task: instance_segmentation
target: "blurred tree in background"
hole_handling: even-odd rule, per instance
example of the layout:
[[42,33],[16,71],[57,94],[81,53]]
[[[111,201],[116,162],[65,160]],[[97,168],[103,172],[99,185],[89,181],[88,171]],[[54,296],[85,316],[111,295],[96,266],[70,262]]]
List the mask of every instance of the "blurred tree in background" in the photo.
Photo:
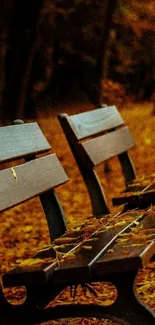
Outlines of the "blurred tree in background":
[[1,25],[0,44],[1,48],[0,59],[0,88],[2,113],[9,118],[25,115],[30,116],[35,114],[37,102],[41,95],[46,93],[52,97],[62,97],[72,91],[72,86],[75,82],[87,95],[90,101],[96,106],[102,99],[97,97],[102,86],[103,101],[109,103],[114,103],[125,98],[140,100],[153,98],[154,93],[155,75],[155,0],[130,0],[64,0],[26,0],[7,0],[4,5],[0,0],[1,8]]
[[111,55],[110,77],[120,81],[124,84],[126,89],[136,97],[136,99],[149,99],[155,90],[155,2],[152,0],[140,0],[142,1],[133,0],[129,1],[125,0],[119,0],[116,14],[114,18],[114,22],[113,39]]

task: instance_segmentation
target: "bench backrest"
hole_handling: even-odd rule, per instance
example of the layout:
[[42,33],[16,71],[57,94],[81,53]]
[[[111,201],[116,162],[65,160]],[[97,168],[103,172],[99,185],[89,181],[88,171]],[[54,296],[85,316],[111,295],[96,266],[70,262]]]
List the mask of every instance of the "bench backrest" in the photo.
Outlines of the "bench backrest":
[[55,154],[50,154],[36,158],[36,155],[44,153],[52,149],[43,134],[37,123],[28,123],[26,124],[13,125],[0,128],[0,159],[1,167],[0,175],[1,179],[0,188],[0,211],[6,210],[31,198],[39,195],[47,220],[51,239],[61,236],[66,231],[65,217],[55,192],[54,188],[68,180],[68,178],[64,170]]
[[109,212],[106,200],[106,198],[98,178],[94,169],[95,166],[113,157],[118,156],[122,169],[126,184],[135,178],[135,172],[131,160],[127,151],[136,144],[127,126],[125,126],[122,118],[115,106],[107,106],[105,107],[86,112],[68,116],[67,114],[63,114],[59,115],[59,120],[71,148],[89,192],[92,205],[93,213],[97,217]]

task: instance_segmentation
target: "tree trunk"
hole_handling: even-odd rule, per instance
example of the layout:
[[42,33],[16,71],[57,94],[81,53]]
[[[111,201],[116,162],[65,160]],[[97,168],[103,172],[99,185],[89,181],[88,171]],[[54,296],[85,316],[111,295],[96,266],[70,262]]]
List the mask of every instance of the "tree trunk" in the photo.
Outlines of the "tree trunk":
[[34,55],[36,38],[36,27],[39,16],[40,9],[42,4],[42,0],[23,0],[25,1],[17,0],[13,0],[13,6],[12,19],[10,25],[10,31],[8,41],[8,45],[5,60],[5,88],[3,93],[2,104],[4,108],[3,111],[3,120],[12,120],[16,118],[23,118],[24,112],[24,107],[27,100],[30,105],[29,109],[34,111],[34,104],[32,100],[30,104],[30,94],[27,94],[27,87],[28,83]]
[[115,11],[117,4],[117,0],[106,0],[107,4],[106,18],[105,21],[104,29],[100,51],[100,55],[99,57],[97,71],[98,69],[98,80],[99,80],[97,96],[97,106],[101,106],[102,104],[103,91],[101,82],[105,75],[104,70],[105,72],[105,68],[108,69],[108,67],[106,67],[106,64],[108,64],[108,55],[109,41],[110,33],[112,25],[113,15]]
[[104,72],[108,57],[108,49],[110,33],[112,22],[113,15],[115,11],[117,3],[117,0],[104,0],[104,1],[106,5],[105,12],[106,10],[105,17],[104,26],[104,30],[102,34],[102,41],[100,47],[99,56],[97,64],[94,66],[92,66],[88,63],[79,61],[79,58],[77,58],[77,62],[74,62],[74,66],[76,66],[75,73],[76,73],[76,77],[81,89],[87,94],[89,100],[95,107],[99,107],[102,106],[102,87],[101,82],[104,77]]

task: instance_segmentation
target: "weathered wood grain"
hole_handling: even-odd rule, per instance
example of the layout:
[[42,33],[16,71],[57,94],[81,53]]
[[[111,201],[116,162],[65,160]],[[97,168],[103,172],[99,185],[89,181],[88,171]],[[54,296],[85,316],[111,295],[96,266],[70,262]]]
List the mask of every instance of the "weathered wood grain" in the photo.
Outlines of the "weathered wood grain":
[[91,167],[93,167],[105,161],[126,151],[131,148],[135,145],[135,142],[127,126],[122,128],[117,130],[106,134],[87,141],[78,144],[79,148],[79,151],[81,155]]
[[37,154],[50,150],[51,146],[50,145],[43,134],[41,130],[36,122],[32,123],[30,123],[1,127],[0,130],[0,162],[3,162],[18,158],[25,157],[29,155]]
[[59,116],[59,120],[60,119],[64,117],[65,118],[72,129],[75,136],[76,136],[76,140],[81,140],[87,137],[89,137],[98,133],[101,132],[115,128],[124,124],[124,122],[121,116],[115,106],[110,106],[108,107],[100,108],[86,112],[69,116],[67,114],[63,114]]
[[0,211],[7,209],[16,205],[28,199],[55,187],[67,181],[68,178],[64,170],[55,154],[50,155],[36,159],[20,165],[0,171],[1,184],[0,185]]

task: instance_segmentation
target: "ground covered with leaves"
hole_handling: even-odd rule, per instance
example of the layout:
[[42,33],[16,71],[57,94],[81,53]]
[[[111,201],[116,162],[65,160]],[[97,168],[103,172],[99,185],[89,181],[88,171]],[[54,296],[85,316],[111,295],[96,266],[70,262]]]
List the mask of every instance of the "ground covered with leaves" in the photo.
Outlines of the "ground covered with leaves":
[[[1,214],[0,239],[1,250],[0,255],[1,262],[0,273],[2,274],[22,262],[23,259],[30,257],[40,248],[50,243],[46,220],[38,198],[35,198],[11,210]],[[62,203],[66,215],[69,228],[76,226],[91,215],[91,210],[89,198],[78,169],[62,131],[56,116],[63,112],[74,113],[85,110],[92,109],[92,107],[85,104],[68,107],[58,107],[57,110],[49,110],[48,113],[41,112],[38,118],[38,122],[52,147],[52,152],[56,152],[69,177],[69,182],[61,186],[57,189],[57,193]],[[131,155],[138,175],[154,171],[155,153],[154,147],[155,141],[155,115],[152,114],[153,110],[153,105],[149,103],[144,104],[131,104],[120,108],[120,112],[129,126],[136,141],[136,145],[131,151]],[[96,303],[100,305],[110,305],[116,298],[116,290],[112,284],[102,283],[93,283],[84,291],[79,287],[74,298],[74,303]],[[103,165],[96,169],[102,178],[102,183],[112,212],[117,212],[119,208],[113,208],[111,201],[112,196],[117,196],[124,186],[124,182],[121,176],[121,171],[117,159],[112,159],[110,163],[111,172],[105,174]],[[146,303],[155,311],[155,279],[154,275],[155,267],[155,262],[150,262],[144,269],[139,271],[139,273],[136,284],[136,288],[142,299]],[[70,288],[66,288],[51,304],[52,305],[73,303],[73,298],[70,292]],[[74,324],[90,325],[96,324],[113,325],[117,325],[117,322],[111,322],[107,320],[103,321],[92,318],[87,319],[83,318],[74,320]],[[14,304],[22,298],[22,290],[13,290],[17,293],[12,295],[12,290],[4,289],[5,293],[8,299]],[[46,325],[61,325],[66,324],[65,320],[46,322]],[[73,320],[69,319],[67,324],[73,324]],[[93,288],[95,295],[91,293]]]

